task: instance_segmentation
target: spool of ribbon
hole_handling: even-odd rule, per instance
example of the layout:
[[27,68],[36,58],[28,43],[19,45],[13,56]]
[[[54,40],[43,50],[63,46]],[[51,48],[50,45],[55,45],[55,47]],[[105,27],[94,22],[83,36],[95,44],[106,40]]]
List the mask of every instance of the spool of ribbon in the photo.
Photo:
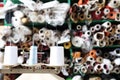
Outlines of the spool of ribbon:
[[111,37],[109,38],[110,42],[115,42],[116,40],[116,38],[115,37]]
[[113,63],[114,62],[116,66],[119,66],[120,64],[120,58],[118,58],[114,59]]
[[94,62],[95,60],[92,56],[88,56],[86,59],[86,61]]
[[94,67],[94,71],[98,73],[101,73],[102,69],[101,65],[100,64],[96,64]]
[[95,60],[97,56],[96,54],[96,50],[92,50],[89,52],[89,56],[93,57]]
[[97,56],[101,56],[102,55],[102,51],[100,49],[96,49],[96,54]]
[[65,43],[64,44],[64,48],[66,49],[70,49],[71,47],[71,42],[67,42]]

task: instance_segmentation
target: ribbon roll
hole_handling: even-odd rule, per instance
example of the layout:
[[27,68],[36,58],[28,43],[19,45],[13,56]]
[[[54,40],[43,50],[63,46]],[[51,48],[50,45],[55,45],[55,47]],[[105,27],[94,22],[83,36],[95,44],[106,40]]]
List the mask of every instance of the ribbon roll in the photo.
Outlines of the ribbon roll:
[[91,32],[95,32],[96,31],[94,27],[91,27],[90,30]]
[[96,62],[101,63],[103,62],[103,58],[99,56],[96,58]]
[[104,32],[99,32],[95,33],[95,35],[93,37],[95,41],[103,41],[105,37],[105,36]]
[[81,25],[77,25],[76,28],[77,30],[81,30],[82,29]]
[[95,30],[99,31],[101,29],[101,25],[99,24],[97,24],[93,27],[95,27]]
[[64,44],[64,48],[66,49],[70,49],[71,47],[71,42],[67,42],[65,43]]
[[120,64],[120,58],[118,58],[114,59],[113,63],[114,62],[116,66],[119,66]]
[[102,25],[104,28],[108,28],[111,27],[111,22],[107,21],[102,24]]
[[96,54],[96,50],[92,50],[89,52],[89,56],[93,57],[95,60],[97,56]]
[[108,19],[112,19],[115,20],[117,13],[115,12],[111,12],[107,15]]

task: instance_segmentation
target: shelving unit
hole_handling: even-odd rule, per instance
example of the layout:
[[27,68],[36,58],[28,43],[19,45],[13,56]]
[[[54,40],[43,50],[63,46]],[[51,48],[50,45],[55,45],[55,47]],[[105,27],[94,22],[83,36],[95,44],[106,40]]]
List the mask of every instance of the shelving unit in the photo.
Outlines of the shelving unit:
[[[0,70],[0,73],[11,73],[9,74],[18,73],[50,73],[59,74],[59,70],[61,68],[56,68],[58,69],[57,71],[54,67],[54,69],[35,69],[35,67],[33,67],[29,69],[23,69],[19,68],[19,69],[14,68],[13,70],[13,68],[5,69]],[[70,18],[67,18],[65,22],[62,26],[57,26],[57,29],[61,31],[65,29],[69,29],[71,31],[70,35],[72,36],[73,35],[72,32],[75,24],[76,25],[87,25],[89,24],[86,24],[86,20],[80,21],[78,23],[74,23]],[[46,23],[34,23],[30,22],[24,25],[31,27],[29,28],[32,28],[33,23],[35,27],[39,29],[40,28],[47,26],[47,28],[55,29],[54,28],[56,27],[53,27],[50,25]],[[94,26],[96,24],[101,24],[107,21],[108,21],[115,24],[120,24],[120,21],[111,20],[105,19],[107,20],[92,20],[92,21],[89,25],[89,26]],[[71,61],[71,63],[73,59],[72,55],[74,50],[78,51],[82,48],[78,47],[76,47],[72,45],[70,49],[65,49],[66,53],[65,52],[65,56],[67,52],[68,54],[66,55],[70,57],[69,58]],[[93,49],[110,50],[112,50],[116,48],[120,48],[120,44],[116,44],[114,45],[102,47],[93,46]],[[59,0],[60,2],[64,2],[68,3],[72,6],[73,3],[77,3],[79,1],[71,0]],[[72,77],[75,75],[77,75],[72,73],[65,79],[68,80],[72,80]],[[20,3],[19,0],[12,0],[15,4],[19,4]],[[51,1],[49,0],[43,0],[44,3],[47,2]],[[11,24],[7,24],[5,21],[5,25],[7,26],[11,26]],[[92,74],[87,74],[83,77],[88,77],[86,76],[90,75]],[[7,0],[4,0],[4,4],[6,1]],[[46,51],[49,51],[49,47],[48,50]],[[36,66],[35,64],[34,66]],[[110,75],[112,75],[111,73]],[[40,68],[40,65],[39,66]]]

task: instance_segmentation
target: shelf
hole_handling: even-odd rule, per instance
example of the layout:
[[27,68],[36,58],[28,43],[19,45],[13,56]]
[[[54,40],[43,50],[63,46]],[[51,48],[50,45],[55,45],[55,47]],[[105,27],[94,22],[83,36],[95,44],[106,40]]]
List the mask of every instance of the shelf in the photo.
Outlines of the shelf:
[[[119,24],[120,22],[120,21],[110,20],[106,20],[108,19],[104,20],[92,20],[92,21],[90,25],[101,24],[107,21],[108,21],[115,24]],[[71,19],[71,23],[74,24],[79,24],[83,25],[87,23],[87,20],[81,21],[77,22],[79,23],[74,23]]]

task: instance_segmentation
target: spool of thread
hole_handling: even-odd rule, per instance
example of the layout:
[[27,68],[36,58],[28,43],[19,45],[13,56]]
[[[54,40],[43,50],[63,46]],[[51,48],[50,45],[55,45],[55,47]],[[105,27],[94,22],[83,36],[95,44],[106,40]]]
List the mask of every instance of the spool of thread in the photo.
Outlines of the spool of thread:
[[92,50],[89,52],[89,56],[93,57],[95,60],[97,56],[96,54],[96,50]]
[[77,30],[81,30],[82,29],[81,25],[77,25],[76,28]]
[[28,18],[25,18],[25,17],[21,19],[21,22],[24,24],[28,22]]
[[93,57],[92,56],[88,56],[86,59],[86,61],[94,62],[95,61]]
[[30,54],[28,64],[31,65],[37,64],[38,61],[37,58],[38,60],[37,55],[37,46],[31,46],[30,49]]
[[76,66],[75,66],[73,70],[73,74],[74,72],[75,74],[79,72],[80,67]]
[[119,66],[120,64],[120,58],[116,58],[114,61],[115,65]]
[[103,68],[103,73],[106,74],[110,74],[110,70],[104,69]]
[[91,31],[88,30],[87,32],[86,30],[84,35],[87,37],[90,37],[91,35]]
[[83,80],[81,76],[79,75],[77,75],[73,77],[72,80]]
[[64,48],[61,46],[51,46],[50,49],[50,64],[48,65],[55,66],[64,66]]
[[18,50],[17,46],[5,46],[5,50],[4,59],[4,65],[16,65],[17,64],[18,54]]
[[64,48],[66,49],[70,49],[71,47],[71,42],[67,42],[65,43],[64,44]]

